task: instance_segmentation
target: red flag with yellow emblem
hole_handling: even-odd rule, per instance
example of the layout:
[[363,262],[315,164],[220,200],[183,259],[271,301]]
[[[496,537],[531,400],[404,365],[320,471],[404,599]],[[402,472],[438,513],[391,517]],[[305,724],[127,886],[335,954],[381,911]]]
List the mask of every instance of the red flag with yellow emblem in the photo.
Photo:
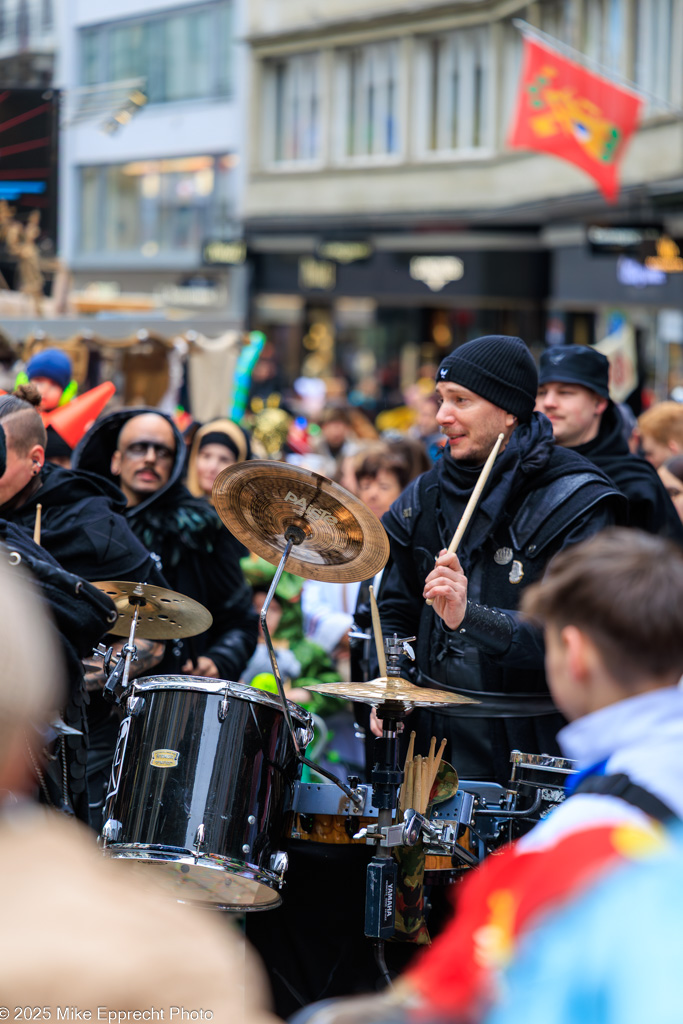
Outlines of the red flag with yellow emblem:
[[509,147],[537,150],[560,157],[583,169],[594,178],[608,201],[615,201],[619,192],[618,171],[629,139],[637,127],[642,105],[642,99],[629,89],[618,85],[570,60],[546,44],[525,36],[523,67],[516,109],[508,141]]

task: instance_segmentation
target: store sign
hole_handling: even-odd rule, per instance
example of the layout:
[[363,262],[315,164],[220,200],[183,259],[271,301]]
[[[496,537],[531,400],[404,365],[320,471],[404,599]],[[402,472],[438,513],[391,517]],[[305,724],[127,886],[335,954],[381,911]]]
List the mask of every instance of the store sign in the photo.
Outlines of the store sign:
[[322,260],[330,260],[344,265],[369,259],[374,251],[372,246],[368,241],[338,240],[322,242],[318,245],[317,254]]
[[228,293],[226,289],[194,285],[196,286],[168,286],[161,289],[160,294],[161,302],[167,306],[173,306],[199,308],[222,307],[228,303]]
[[464,263],[460,258],[451,256],[413,256],[410,261],[409,270],[410,276],[415,280],[425,283],[429,289],[436,292],[442,290],[446,284],[458,281],[464,276]]
[[615,255],[626,254],[633,256],[638,254],[641,247],[647,243],[651,245],[657,242],[661,236],[661,228],[654,226],[641,226],[589,225],[587,229],[587,238],[592,251],[597,254]]
[[321,260],[311,257],[300,257],[299,262],[299,286],[306,290],[333,290],[336,284],[336,264],[329,261]]
[[647,257],[645,261],[646,268],[667,274],[683,272],[683,259],[680,255],[680,249],[674,240],[667,236],[663,236],[656,242],[656,249],[657,255]]
[[215,240],[206,241],[202,247],[202,262],[206,265],[218,265],[235,266],[243,264],[246,258],[246,243],[242,240]]
[[666,275],[663,271],[651,268],[630,257],[620,256],[617,262],[617,279],[620,284],[638,288],[643,288],[651,286],[660,286],[666,284]]

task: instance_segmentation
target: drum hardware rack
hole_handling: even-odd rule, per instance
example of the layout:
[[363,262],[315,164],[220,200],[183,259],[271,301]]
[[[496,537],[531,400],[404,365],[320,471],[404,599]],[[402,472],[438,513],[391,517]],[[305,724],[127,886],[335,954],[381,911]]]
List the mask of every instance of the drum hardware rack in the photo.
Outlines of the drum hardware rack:
[[284,535],[286,543],[260,613],[260,621],[289,735],[299,762],[309,767],[336,785],[357,807],[362,799],[357,791],[353,790],[325,768],[306,758],[297,740],[277,660],[266,621],[267,613],[293,547],[302,543],[307,538],[303,528],[295,524],[288,524]]
[[130,687],[130,667],[132,662],[137,661],[138,657],[137,649],[135,645],[135,635],[138,623],[140,608],[147,603],[143,590],[143,584],[138,584],[128,599],[130,604],[134,606],[134,613],[132,617],[128,641],[123,647],[112,669],[113,647],[105,648],[105,644],[99,644],[93,651],[94,656],[102,659],[105,674],[107,678],[103,691],[103,697],[110,703],[119,704],[123,702]]

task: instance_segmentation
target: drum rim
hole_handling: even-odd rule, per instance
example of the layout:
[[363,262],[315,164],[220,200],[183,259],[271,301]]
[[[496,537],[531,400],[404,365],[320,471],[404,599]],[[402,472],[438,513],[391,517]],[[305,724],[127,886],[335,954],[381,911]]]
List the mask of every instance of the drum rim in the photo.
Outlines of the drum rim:
[[274,873],[245,861],[239,861],[233,858],[218,854],[206,853],[197,857],[190,851],[158,844],[122,843],[108,843],[102,852],[111,859],[132,861],[148,865],[187,863],[190,867],[195,866],[238,877],[255,883],[272,894],[275,898],[267,903],[251,904],[226,902],[220,903],[209,900],[195,900],[182,895],[179,888],[179,896],[171,895],[179,902],[217,909],[233,910],[248,913],[274,909],[282,903],[282,897],[279,891],[279,879]]
[[570,774],[578,772],[578,764],[576,760],[545,754],[532,754],[514,750],[510,756],[510,762],[520,768],[527,768],[540,771],[546,770]]
[[[137,678],[133,683],[134,695],[161,690],[174,690],[196,692],[214,695],[233,696],[250,702],[266,705],[282,712],[282,704],[277,696],[243,683],[231,680],[227,680],[176,674],[178,675],[163,675]],[[298,719],[302,726],[308,726],[310,722],[310,714],[298,704],[288,700],[287,704],[291,714]]]

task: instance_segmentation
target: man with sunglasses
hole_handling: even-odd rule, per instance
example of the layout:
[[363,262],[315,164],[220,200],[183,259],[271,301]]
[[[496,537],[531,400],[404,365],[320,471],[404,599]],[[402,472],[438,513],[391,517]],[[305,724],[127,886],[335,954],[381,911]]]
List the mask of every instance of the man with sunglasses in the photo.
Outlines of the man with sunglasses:
[[202,635],[169,643],[160,671],[238,680],[257,643],[257,618],[252,609],[251,592],[244,580],[239,564],[241,547],[206,501],[192,496],[182,482],[186,451],[182,436],[170,418],[154,409],[126,410],[104,417],[86,435],[74,453],[73,466],[106,476],[118,485],[127,502],[125,516],[133,532],[157,560],[160,569],[171,588],[202,603],[213,614],[213,626]]

